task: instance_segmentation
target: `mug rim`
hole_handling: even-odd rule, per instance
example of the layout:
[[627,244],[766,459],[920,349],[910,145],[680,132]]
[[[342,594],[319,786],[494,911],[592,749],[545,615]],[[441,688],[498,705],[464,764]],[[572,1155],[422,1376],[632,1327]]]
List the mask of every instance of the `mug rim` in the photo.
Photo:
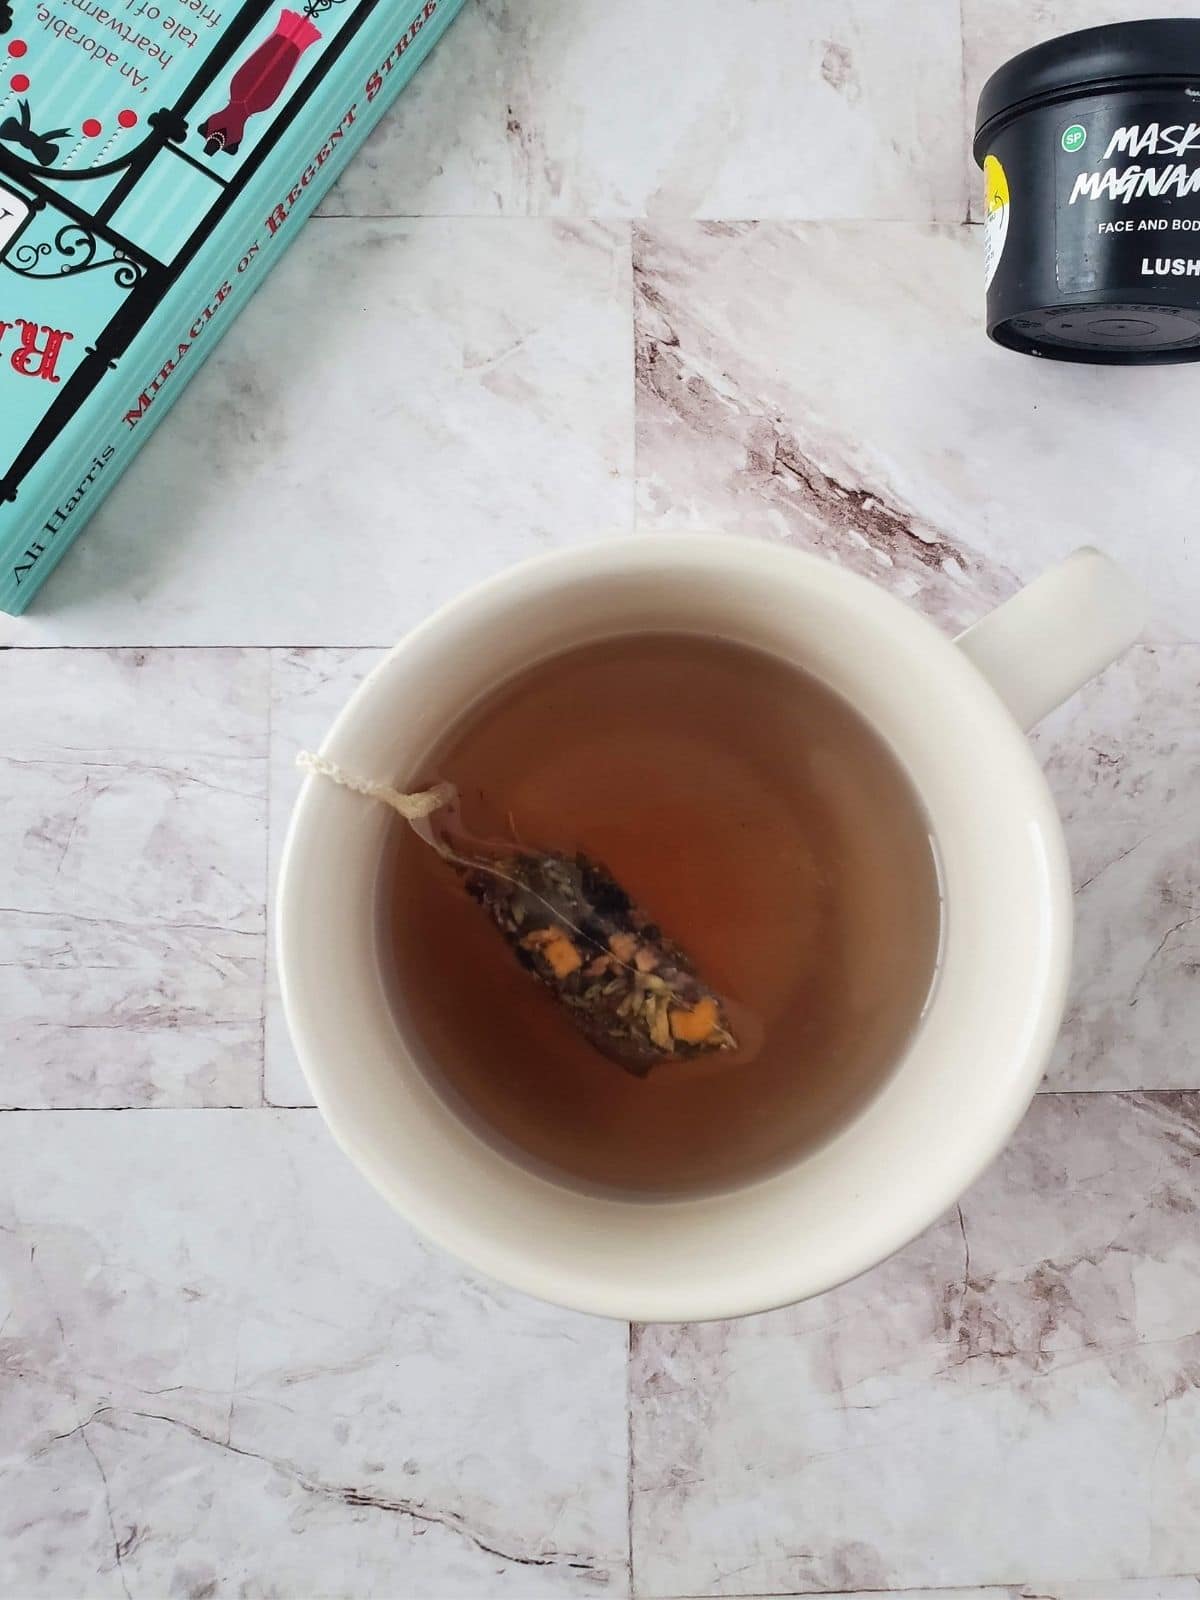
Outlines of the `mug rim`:
[[[592,1313],[636,1321],[698,1321],[748,1314],[791,1304],[854,1278],[888,1258],[943,1214],[999,1153],[1026,1112],[1056,1038],[1065,997],[1070,958],[1072,893],[1062,828],[1052,796],[1025,736],[990,683],[930,621],[899,598],[821,556],[734,535],[690,533],[621,536],[536,556],[493,575],[449,600],[400,639],[352,692],[323,740],[323,749],[335,744],[403,665],[453,623],[540,589],[541,599],[601,572],[685,564],[767,568],[774,565],[793,582],[806,572],[815,583],[858,593],[866,609],[903,616],[914,643],[936,652],[945,671],[959,677],[992,720],[991,733],[1007,742],[1006,756],[1047,856],[1045,901],[1047,952],[1040,983],[1029,987],[1023,1050],[1005,1097],[1004,1114],[976,1128],[971,1148],[939,1187],[929,1189],[922,1204],[881,1218],[872,1242],[815,1283],[781,1263],[771,1290],[708,1283],[665,1297],[645,1284],[614,1285],[584,1271],[571,1281],[548,1270],[532,1251],[521,1251],[432,1207],[405,1174],[366,1147],[339,1105],[339,1053],[309,1027],[311,1011],[291,984],[295,950],[306,930],[298,924],[297,857],[312,846],[325,784],[308,777],[293,809],[281,860],[276,902],[277,960],[284,1011],[297,1056],[318,1107],[333,1136],[376,1189],[425,1236],[471,1267],[545,1300]],[[720,1205],[734,1192],[679,1200],[679,1206]],[[546,1179],[538,1179],[558,1198],[568,1191]],[[424,1075],[409,1053],[406,1073]],[[777,1181],[768,1177],[745,1187],[754,1188]]]

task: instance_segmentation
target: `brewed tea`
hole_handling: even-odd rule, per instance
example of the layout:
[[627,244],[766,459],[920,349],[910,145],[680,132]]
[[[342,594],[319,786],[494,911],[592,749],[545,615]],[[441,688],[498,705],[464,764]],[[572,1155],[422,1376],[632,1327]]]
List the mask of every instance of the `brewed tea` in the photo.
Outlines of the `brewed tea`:
[[463,824],[477,837],[603,864],[741,1018],[734,1049],[665,1061],[639,1076],[620,1070],[529,975],[442,856],[399,821],[381,884],[385,950],[397,1014],[434,1084],[480,1135],[551,1178],[627,1194],[666,1195],[722,1188],[763,1176],[829,1137],[870,1098],[899,1059],[931,989],[940,933],[940,894],[928,823],[900,765],[863,718],[819,681],[762,652],[712,638],[681,634],[628,636],[591,644],[538,664],[474,706],[432,752],[419,779],[452,782],[458,788]]

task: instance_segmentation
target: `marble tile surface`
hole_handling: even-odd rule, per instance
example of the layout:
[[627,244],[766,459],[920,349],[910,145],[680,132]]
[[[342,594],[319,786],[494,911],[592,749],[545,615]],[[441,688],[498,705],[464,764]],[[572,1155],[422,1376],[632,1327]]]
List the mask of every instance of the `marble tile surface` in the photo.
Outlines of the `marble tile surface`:
[[1076,888],[1076,945],[1072,994],[1048,1082],[1056,1088],[1085,1089],[1148,1087],[1200,1089],[1200,731],[1200,644],[1137,647],[1045,722],[1034,737],[1066,826]]
[[1109,1584],[1117,1595],[1128,1580],[1200,1570],[1200,1340],[1195,1313],[1200,1293],[1200,1096],[1043,1095],[994,1169],[941,1224],[871,1275],[803,1307],[735,1323],[637,1329],[632,1359],[634,1575],[639,1592],[658,1595],[746,1595],[1020,1584]]
[[[966,224],[974,102],[987,71],[1037,38],[1115,17],[1192,12],[1185,0],[805,0],[468,0],[462,18],[57,574],[32,617],[1,623],[0,916],[0,1596],[207,1600],[765,1597],[818,1592],[908,1600],[1200,1600],[1200,809],[1200,550],[1189,521],[1197,485],[1189,370],[1104,371],[1023,360],[984,340],[980,231]],[[1075,979],[1046,1090],[998,1164],[942,1223],[876,1272],[814,1303],[736,1324],[632,1329],[557,1312],[475,1278],[417,1240],[360,1181],[322,1129],[286,1036],[273,969],[270,906],[301,746],[313,746],[380,650],[452,593],[524,555],[610,533],[710,527],[795,544],[862,571],[956,631],[1080,542],[1110,549],[1151,591],[1154,619],[1143,644],[1042,725],[1034,741],[1066,823],[1079,910]]]
[[704,0],[578,0],[473,0],[446,46],[392,112],[322,209],[326,214],[881,217],[962,220],[966,193],[959,150],[962,98],[958,0],[905,4],[898,19],[883,0]]
[[552,1310],[470,1277],[416,1240],[356,1176],[313,1112],[241,1111],[7,1115],[0,1122],[0,1592],[6,1596],[314,1596],[535,1597],[627,1594],[625,1327]]
[[672,223],[636,225],[634,239],[637,342],[639,525],[647,529],[714,527],[792,542],[853,567],[915,602],[948,628],[957,628],[1078,544],[1095,543],[1125,563],[1149,589],[1154,606],[1150,638],[1195,638],[1200,624],[1200,554],[1180,513],[1195,488],[1194,456],[1184,439],[1191,384],[1186,368],[1105,369],[1031,360],[997,348],[981,335],[983,292],[979,230],[910,224]]
[[0,698],[5,709],[0,771],[0,1107],[247,1105],[260,1102],[265,937],[267,665],[265,653],[251,650],[18,651],[0,653]]
[[166,424],[107,501],[31,616],[0,625],[0,644],[388,644],[449,595],[525,553],[632,528],[632,404],[628,229],[626,223],[447,219],[413,221],[315,220],[180,399]]
[[333,721],[360,681],[385,653],[377,650],[302,649],[271,652],[270,815],[275,823],[270,832],[270,884],[268,902],[268,962],[265,1019],[265,1095],[268,1105],[309,1106],[314,1101],[292,1046],[282,1008],[275,959],[275,895],[287,821],[304,777],[295,765],[298,752],[318,749]]

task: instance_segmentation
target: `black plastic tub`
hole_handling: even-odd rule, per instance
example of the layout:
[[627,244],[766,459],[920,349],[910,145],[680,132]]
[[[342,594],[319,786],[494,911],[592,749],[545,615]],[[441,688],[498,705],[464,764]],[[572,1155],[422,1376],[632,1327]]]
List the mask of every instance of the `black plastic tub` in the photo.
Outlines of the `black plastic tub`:
[[989,78],[980,96],[973,149],[984,174],[988,334],[998,343],[1024,353],[1068,361],[1119,364],[1182,362],[1200,359],[1200,18],[1143,21],[1093,28],[1062,36],[1015,56]]

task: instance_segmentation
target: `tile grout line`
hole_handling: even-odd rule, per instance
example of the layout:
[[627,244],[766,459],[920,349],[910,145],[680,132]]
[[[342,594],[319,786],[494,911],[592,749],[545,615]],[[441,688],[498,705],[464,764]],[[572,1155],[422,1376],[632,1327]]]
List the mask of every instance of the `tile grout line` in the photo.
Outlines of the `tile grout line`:
[[369,641],[350,644],[320,641],[308,643],[289,641],[226,643],[203,642],[93,643],[0,644],[0,659],[7,653],[21,653],[86,652],[107,654],[128,652],[183,651],[264,651],[335,650],[339,651],[388,650],[395,645],[396,639],[392,638],[380,643]]
[[960,144],[958,180],[962,183],[963,213],[960,220],[962,226],[972,225],[971,209],[973,189],[971,168],[972,158],[970,145],[973,126],[969,116],[967,94],[967,66],[965,0],[958,0],[960,63],[959,83],[960,103],[959,125],[961,134],[965,141],[965,149]]
[[[1015,1585],[1003,1582],[971,1583],[967,1585],[943,1585],[881,1589],[873,1588],[802,1590],[772,1590],[756,1593],[753,1600],[857,1600],[861,1597],[876,1597],[880,1600],[903,1600],[910,1596],[949,1596],[951,1600],[978,1595],[994,1595],[997,1591],[1016,1600],[1053,1600],[1053,1595],[1038,1580],[1023,1580]],[[1153,1575],[1148,1579],[1134,1579],[1134,1583],[1146,1581],[1159,1584],[1179,1578],[1196,1582],[1196,1573],[1186,1572]],[[691,1594],[656,1594],[646,1600],[715,1600],[714,1596]]]
[[137,1113],[150,1115],[173,1114],[206,1114],[233,1111],[245,1113],[263,1110],[280,1111],[317,1111],[316,1105],[278,1105],[251,1101],[208,1105],[135,1104],[111,1105],[16,1105],[0,1107],[0,1115],[98,1115]]
[[630,220],[628,232],[629,273],[629,290],[630,380],[632,389],[631,412],[631,521],[630,532],[639,532],[639,477],[638,412],[639,408],[637,350],[637,291],[635,257],[635,243],[638,227],[637,220]]
[[[152,1115],[171,1112],[203,1114],[216,1111],[246,1111],[264,1110],[294,1112],[311,1112],[319,1110],[314,1103],[263,1102],[222,1103],[214,1105],[129,1104],[125,1105],[16,1105],[0,1106],[0,1116],[8,1114],[72,1114],[126,1112],[139,1112]],[[1200,1099],[1200,1087],[1148,1087],[1123,1086],[1089,1089],[1074,1088],[1056,1089],[1038,1089],[1029,1108],[1038,1100],[1057,1098],[1071,1098],[1082,1101],[1091,1101],[1106,1097],[1125,1099],[1135,1097],[1153,1100],[1174,1099],[1180,1097]]]
[[[618,224],[660,226],[756,223],[791,227],[851,225],[907,227],[937,227],[945,224],[945,219],[930,214],[930,206],[921,211],[904,214],[868,212],[849,214],[833,211],[799,215],[792,212],[755,211],[736,215],[698,214],[692,211],[623,212],[619,211],[511,213],[477,212],[445,213],[313,213],[311,223],[343,223],[369,221],[390,221],[420,223],[453,222],[475,222],[489,224],[534,224],[550,227],[593,223],[608,227]],[[965,70],[962,97],[965,103]]]
[[272,732],[273,728],[272,706],[275,677],[275,649],[269,646],[266,651],[265,762],[264,821],[264,933],[262,971],[260,987],[260,1043],[259,1092],[261,1105],[266,1107],[266,1054],[267,1040],[266,1029],[271,953],[272,912],[271,857]]
[[959,227],[971,227],[971,128],[966,109],[966,0],[958,0],[958,133],[963,142],[958,151],[958,171],[956,180],[961,187],[958,197],[962,203],[962,212],[958,218]]
[[637,1595],[634,1571],[634,1438],[633,1411],[633,1360],[635,1340],[635,1326],[631,1321],[627,1326],[625,1404],[626,1416],[627,1472],[627,1536],[629,1591],[631,1600]]

